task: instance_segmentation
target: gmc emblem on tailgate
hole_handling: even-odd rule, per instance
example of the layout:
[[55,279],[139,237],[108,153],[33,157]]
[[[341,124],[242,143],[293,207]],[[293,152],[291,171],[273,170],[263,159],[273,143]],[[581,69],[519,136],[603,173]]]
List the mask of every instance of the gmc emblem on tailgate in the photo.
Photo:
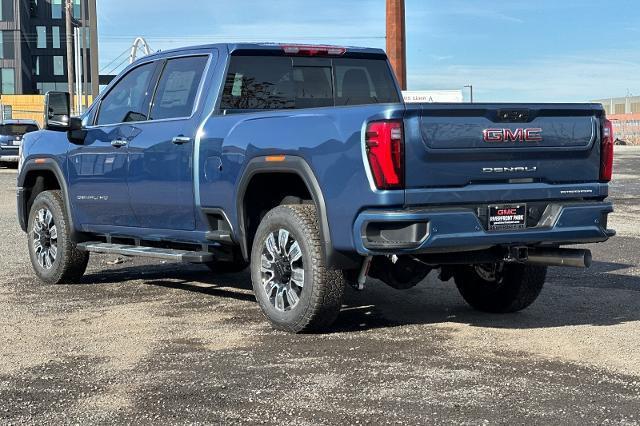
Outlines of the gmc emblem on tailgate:
[[517,129],[485,129],[483,132],[483,138],[485,142],[493,143],[514,142],[539,142],[543,140],[542,135],[542,128],[519,128]]

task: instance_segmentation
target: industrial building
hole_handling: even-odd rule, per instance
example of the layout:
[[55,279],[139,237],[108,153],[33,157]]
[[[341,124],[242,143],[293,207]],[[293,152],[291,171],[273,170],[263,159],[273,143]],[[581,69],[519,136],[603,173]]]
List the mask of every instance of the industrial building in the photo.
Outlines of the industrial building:
[[640,145],[640,96],[628,96],[624,97],[610,98],[597,100],[593,100],[594,103],[601,103],[605,108],[608,118],[612,120],[616,139],[623,141],[628,144]]
[[604,99],[594,100],[591,102],[598,103],[602,103],[608,115],[617,114],[636,114],[640,113],[640,96],[625,96],[627,97],[608,98]]
[[[50,90],[68,91],[68,86],[66,16],[65,10],[67,0],[0,0],[0,95],[27,94],[44,94]],[[91,19],[95,14],[95,0],[71,0],[72,4],[72,28],[80,28],[82,43],[86,43],[85,55],[81,62],[87,84],[83,92],[90,95],[98,85],[91,83],[91,76],[98,76],[96,19]]]

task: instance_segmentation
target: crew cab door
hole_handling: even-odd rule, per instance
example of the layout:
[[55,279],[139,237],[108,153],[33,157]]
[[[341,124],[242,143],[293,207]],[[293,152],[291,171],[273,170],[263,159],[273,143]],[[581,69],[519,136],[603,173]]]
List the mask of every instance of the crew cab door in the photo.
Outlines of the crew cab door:
[[137,122],[146,119],[157,64],[151,62],[132,69],[115,84],[101,101],[95,122],[89,123],[85,140],[69,152],[69,190],[76,217],[80,225],[89,230],[95,225],[137,226],[137,222],[130,204],[127,182],[128,164],[128,143],[140,134]]
[[148,121],[139,124],[140,133],[129,143],[129,172],[128,177],[131,205],[141,227],[154,229],[191,230],[195,229],[195,207],[193,182],[193,153],[196,134],[199,123],[195,114],[196,106],[202,87],[206,67],[210,60],[211,55],[195,55],[167,59],[160,64],[160,75],[151,105]]

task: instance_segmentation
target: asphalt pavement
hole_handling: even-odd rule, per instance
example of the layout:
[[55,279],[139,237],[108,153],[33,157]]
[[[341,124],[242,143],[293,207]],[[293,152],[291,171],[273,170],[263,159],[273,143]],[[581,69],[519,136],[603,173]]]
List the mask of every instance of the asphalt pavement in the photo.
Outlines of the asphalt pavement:
[[362,293],[349,290],[335,329],[326,334],[294,335],[273,331],[264,319],[252,294],[249,274],[214,275],[204,267],[93,255],[83,283],[76,285],[43,285],[32,274],[25,235],[19,229],[15,215],[15,170],[0,170],[0,423],[102,424],[107,423],[163,424],[205,423],[334,424],[494,424],[638,424],[640,420],[640,148],[620,147],[616,151],[616,175],[611,189],[617,212],[610,217],[610,224],[619,234],[607,243],[592,245],[595,263],[589,270],[551,268],[546,287],[535,304],[522,313],[494,316],[475,312],[466,305],[451,282],[439,282],[434,273],[414,289],[399,292],[373,280]]

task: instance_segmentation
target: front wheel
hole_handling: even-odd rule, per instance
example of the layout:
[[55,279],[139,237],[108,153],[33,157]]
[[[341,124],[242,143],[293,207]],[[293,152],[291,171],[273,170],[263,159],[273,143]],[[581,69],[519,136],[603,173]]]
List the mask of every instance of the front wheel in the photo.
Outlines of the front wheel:
[[36,197],[30,210],[28,233],[28,245],[31,262],[34,270],[39,279],[49,284],[70,283],[75,283],[79,281],[86,270],[90,254],[78,250],[76,246],[70,239],[70,225],[60,190],[42,192]]
[[462,267],[454,273],[455,282],[460,293],[467,303],[477,310],[493,313],[509,313],[519,311],[526,308],[536,300],[542,289],[546,278],[547,266],[520,264],[507,264],[501,263],[481,265],[471,265]]
[[341,306],[345,286],[345,282],[341,272],[327,268],[322,246],[315,205],[281,205],[268,212],[260,223],[254,239],[251,257],[251,271],[253,288],[257,299],[263,312],[275,328],[296,333],[322,330],[330,326],[338,316]]

